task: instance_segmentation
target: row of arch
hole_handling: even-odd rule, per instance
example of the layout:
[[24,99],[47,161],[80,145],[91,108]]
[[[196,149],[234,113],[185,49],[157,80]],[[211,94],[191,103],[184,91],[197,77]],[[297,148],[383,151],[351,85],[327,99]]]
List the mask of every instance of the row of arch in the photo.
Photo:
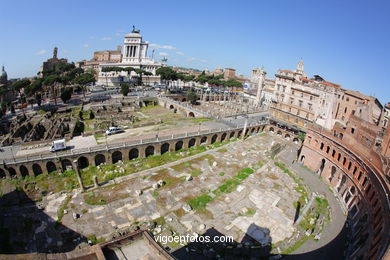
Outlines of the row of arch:
[[[367,258],[374,259],[379,249],[380,241],[385,239],[384,229],[385,213],[381,202],[386,200],[382,195],[380,186],[375,181],[374,172],[357,158],[340,146],[337,141],[332,141],[310,133],[306,138],[304,145],[300,154],[299,161],[315,171],[336,190],[345,206],[349,212],[350,219],[353,224],[351,229],[354,237],[352,247],[362,249],[366,243],[370,250],[365,249],[361,250],[362,255],[368,252]],[[306,155],[310,157],[310,160],[305,160]]]
[[[208,144],[212,144],[218,141],[226,141],[235,138],[240,138],[243,134],[243,129],[236,130],[217,133],[201,136],[185,138],[180,140],[163,142],[158,144],[153,144],[135,147],[128,149],[121,149],[110,152],[103,152],[90,154],[68,158],[61,158],[58,160],[51,160],[44,162],[37,162],[13,166],[0,167],[0,178],[7,177],[15,177],[36,176],[45,173],[50,173],[59,170],[64,171],[72,167],[72,161],[77,160],[76,162],[81,169],[85,168],[91,165],[96,166],[105,163],[112,163],[114,164],[120,161],[128,160],[162,154],[169,152],[178,151],[184,148],[189,148],[200,145]],[[255,127],[250,127],[246,130],[245,135],[252,135],[264,130],[264,126],[257,126]]]
[[268,131],[272,134],[274,134],[276,131],[276,135],[285,138],[287,140],[291,140],[291,138],[294,143],[299,143],[300,141],[298,137],[294,134],[287,131],[285,131],[276,127],[272,126],[271,125],[268,129]]
[[195,113],[191,111],[187,111],[187,110],[182,108],[179,106],[175,106],[174,104],[166,103],[164,104],[163,105],[163,106],[173,111],[173,113],[177,113],[178,111],[182,111],[184,115],[185,114],[188,117],[196,117]]

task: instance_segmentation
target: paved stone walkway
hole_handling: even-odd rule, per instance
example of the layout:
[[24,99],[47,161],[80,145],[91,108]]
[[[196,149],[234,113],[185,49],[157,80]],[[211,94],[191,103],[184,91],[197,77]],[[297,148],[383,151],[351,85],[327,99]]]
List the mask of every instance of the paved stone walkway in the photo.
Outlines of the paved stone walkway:
[[[302,178],[304,182],[310,189],[310,190],[323,195],[327,198],[331,211],[331,222],[327,225],[322,233],[319,241],[308,240],[299,248],[293,254],[303,254],[317,250],[322,248],[326,250],[327,257],[320,253],[316,254],[315,259],[341,259],[337,257],[342,257],[345,244],[344,236],[345,236],[343,229],[347,217],[342,206],[338,199],[328,185],[324,183],[320,177],[313,172],[304,167],[298,163],[292,163],[294,159],[296,159],[297,148],[293,146],[289,146],[278,155],[278,159],[288,166],[298,177]],[[340,253],[334,258],[330,258],[328,257],[335,253]],[[314,256],[309,254],[307,259],[310,259]],[[332,248],[326,247],[330,244],[332,244]]]

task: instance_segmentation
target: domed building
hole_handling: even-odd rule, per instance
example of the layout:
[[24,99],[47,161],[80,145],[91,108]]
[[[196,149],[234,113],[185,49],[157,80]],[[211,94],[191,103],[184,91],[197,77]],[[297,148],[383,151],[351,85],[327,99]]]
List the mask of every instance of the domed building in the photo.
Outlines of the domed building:
[[2,85],[7,83],[8,81],[8,77],[4,67],[4,64],[2,67],[2,70],[0,78],[0,84],[2,84]]

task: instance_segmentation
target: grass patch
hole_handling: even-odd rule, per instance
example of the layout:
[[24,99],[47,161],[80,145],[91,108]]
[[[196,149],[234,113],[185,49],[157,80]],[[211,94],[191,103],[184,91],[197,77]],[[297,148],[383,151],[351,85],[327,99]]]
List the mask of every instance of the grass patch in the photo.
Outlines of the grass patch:
[[95,235],[90,235],[88,236],[87,237],[87,238],[93,245],[105,242],[106,240],[102,237],[98,239]]
[[283,255],[287,255],[292,253],[304,244],[309,238],[310,237],[306,236],[304,237],[299,240],[293,245],[280,253]]
[[221,172],[220,171],[219,176],[224,176],[225,174],[225,172]]
[[[299,193],[300,193],[300,196],[298,200],[301,206],[300,208],[300,212],[298,213],[301,213],[302,209],[303,209],[305,204],[308,197],[308,194],[301,181],[298,177],[296,177],[289,169],[288,170],[284,164],[278,162],[274,162],[274,164],[278,167],[284,172],[288,175],[296,182],[298,186],[294,189]],[[298,202],[295,202],[293,203],[294,207],[297,207]]]
[[202,174],[202,171],[199,169],[193,169],[190,173],[190,174],[192,177],[196,177]]
[[63,217],[65,214],[65,210],[69,209],[68,208],[68,204],[72,198],[73,197],[68,195],[64,201],[61,206],[57,211],[57,222],[61,222]]
[[253,216],[256,212],[256,210],[251,208],[248,208],[246,214],[248,216]]
[[204,194],[189,200],[187,202],[191,207],[193,210],[197,210],[206,207],[207,203],[208,203],[214,199],[211,196]]
[[95,194],[94,192],[88,192],[88,193],[84,195],[84,199],[85,203],[89,204],[90,205],[105,205],[106,203],[105,199],[104,199],[103,195],[99,194]]

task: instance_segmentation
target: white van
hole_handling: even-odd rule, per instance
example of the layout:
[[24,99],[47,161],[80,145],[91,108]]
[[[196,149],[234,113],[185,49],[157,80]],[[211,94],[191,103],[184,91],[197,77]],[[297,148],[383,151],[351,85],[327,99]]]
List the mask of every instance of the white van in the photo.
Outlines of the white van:
[[51,152],[53,152],[61,150],[65,150],[67,148],[66,146],[65,139],[63,139],[59,140],[53,141],[52,145],[50,149]]

